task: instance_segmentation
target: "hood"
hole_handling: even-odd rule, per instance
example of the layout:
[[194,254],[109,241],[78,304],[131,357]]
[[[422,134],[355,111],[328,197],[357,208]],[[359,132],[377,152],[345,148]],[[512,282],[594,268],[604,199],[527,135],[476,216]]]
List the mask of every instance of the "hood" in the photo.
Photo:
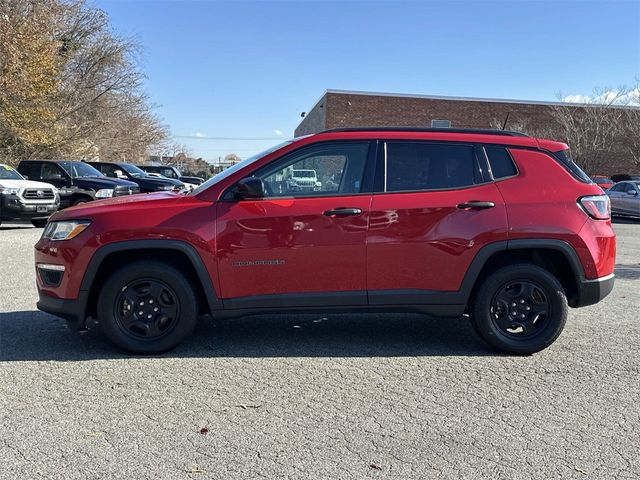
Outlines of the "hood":
[[136,183],[126,180],[118,179],[107,177],[99,177],[77,177],[73,179],[73,183],[80,186],[88,186],[91,188],[101,189],[102,188],[113,188],[118,186],[137,187]]
[[8,180],[0,179],[0,186],[8,188],[25,188],[44,189],[53,189],[55,192],[56,188],[52,185],[47,183],[28,180]]
[[90,218],[99,213],[105,213],[119,211],[130,211],[137,208],[156,208],[173,203],[189,197],[179,194],[167,192],[154,192],[156,193],[129,195],[120,197],[116,197],[84,203],[61,210],[51,217],[51,221],[56,221],[68,219],[73,219]]

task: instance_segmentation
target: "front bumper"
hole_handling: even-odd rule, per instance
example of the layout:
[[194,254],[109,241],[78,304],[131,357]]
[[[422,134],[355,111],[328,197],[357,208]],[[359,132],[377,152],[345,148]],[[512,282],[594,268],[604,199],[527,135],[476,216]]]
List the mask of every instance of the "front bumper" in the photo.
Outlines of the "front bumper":
[[17,196],[11,195],[0,195],[0,213],[2,220],[20,220],[43,219],[47,218],[57,211],[59,207],[59,203],[26,203]]
[[582,307],[595,304],[603,300],[612,291],[615,280],[615,276],[612,272],[612,274],[592,280],[589,280],[582,278],[578,281],[578,291],[576,297],[570,301],[570,307]]
[[66,299],[54,298],[39,291],[39,299],[37,303],[37,308],[42,311],[59,317],[65,319],[71,327],[78,330],[83,330],[86,326],[86,311],[88,296],[88,292],[80,291],[80,296],[76,299]]

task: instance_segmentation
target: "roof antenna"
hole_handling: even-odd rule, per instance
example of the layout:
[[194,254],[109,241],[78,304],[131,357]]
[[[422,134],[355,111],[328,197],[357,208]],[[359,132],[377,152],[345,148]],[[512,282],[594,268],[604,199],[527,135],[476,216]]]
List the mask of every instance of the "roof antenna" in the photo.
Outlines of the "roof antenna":
[[504,131],[506,127],[509,117],[511,112],[509,111],[507,114],[507,115],[502,126],[502,129],[500,130]]

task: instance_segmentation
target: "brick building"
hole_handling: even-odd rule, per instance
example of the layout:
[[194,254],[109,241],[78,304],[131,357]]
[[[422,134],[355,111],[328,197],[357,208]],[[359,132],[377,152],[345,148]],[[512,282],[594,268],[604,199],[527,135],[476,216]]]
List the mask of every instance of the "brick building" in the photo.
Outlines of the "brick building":
[[[559,104],[554,102],[469,98],[331,90],[327,90],[309,112],[308,111],[295,131],[295,137],[333,128],[387,126],[475,128],[499,128],[508,116],[507,129],[518,130],[534,135],[542,135],[563,141],[562,132],[552,115],[552,107]],[[628,154],[620,153],[612,156],[607,162],[607,167],[602,173],[611,174],[631,168]],[[578,109],[585,109],[579,104],[563,104]],[[619,143],[627,144],[626,140],[622,138]]]

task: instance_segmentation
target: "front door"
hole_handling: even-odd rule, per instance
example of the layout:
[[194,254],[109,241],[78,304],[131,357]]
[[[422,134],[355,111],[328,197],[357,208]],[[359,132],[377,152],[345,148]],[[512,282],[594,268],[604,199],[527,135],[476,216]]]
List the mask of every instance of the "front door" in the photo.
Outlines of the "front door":
[[376,182],[382,191],[373,194],[367,245],[367,278],[370,304],[418,304],[431,303],[442,292],[454,292],[460,289],[465,274],[478,251],[489,242],[506,239],[507,220],[504,202],[495,184],[490,181],[484,162],[482,147],[464,144],[396,141],[384,145],[384,182]]
[[366,304],[366,266],[365,245],[371,198],[370,188],[365,181],[365,172],[369,157],[375,147],[368,142],[334,142],[313,145],[290,153],[251,174],[264,180],[266,198],[247,200],[228,200],[219,202],[217,209],[217,253],[221,291],[226,308],[313,306]]

